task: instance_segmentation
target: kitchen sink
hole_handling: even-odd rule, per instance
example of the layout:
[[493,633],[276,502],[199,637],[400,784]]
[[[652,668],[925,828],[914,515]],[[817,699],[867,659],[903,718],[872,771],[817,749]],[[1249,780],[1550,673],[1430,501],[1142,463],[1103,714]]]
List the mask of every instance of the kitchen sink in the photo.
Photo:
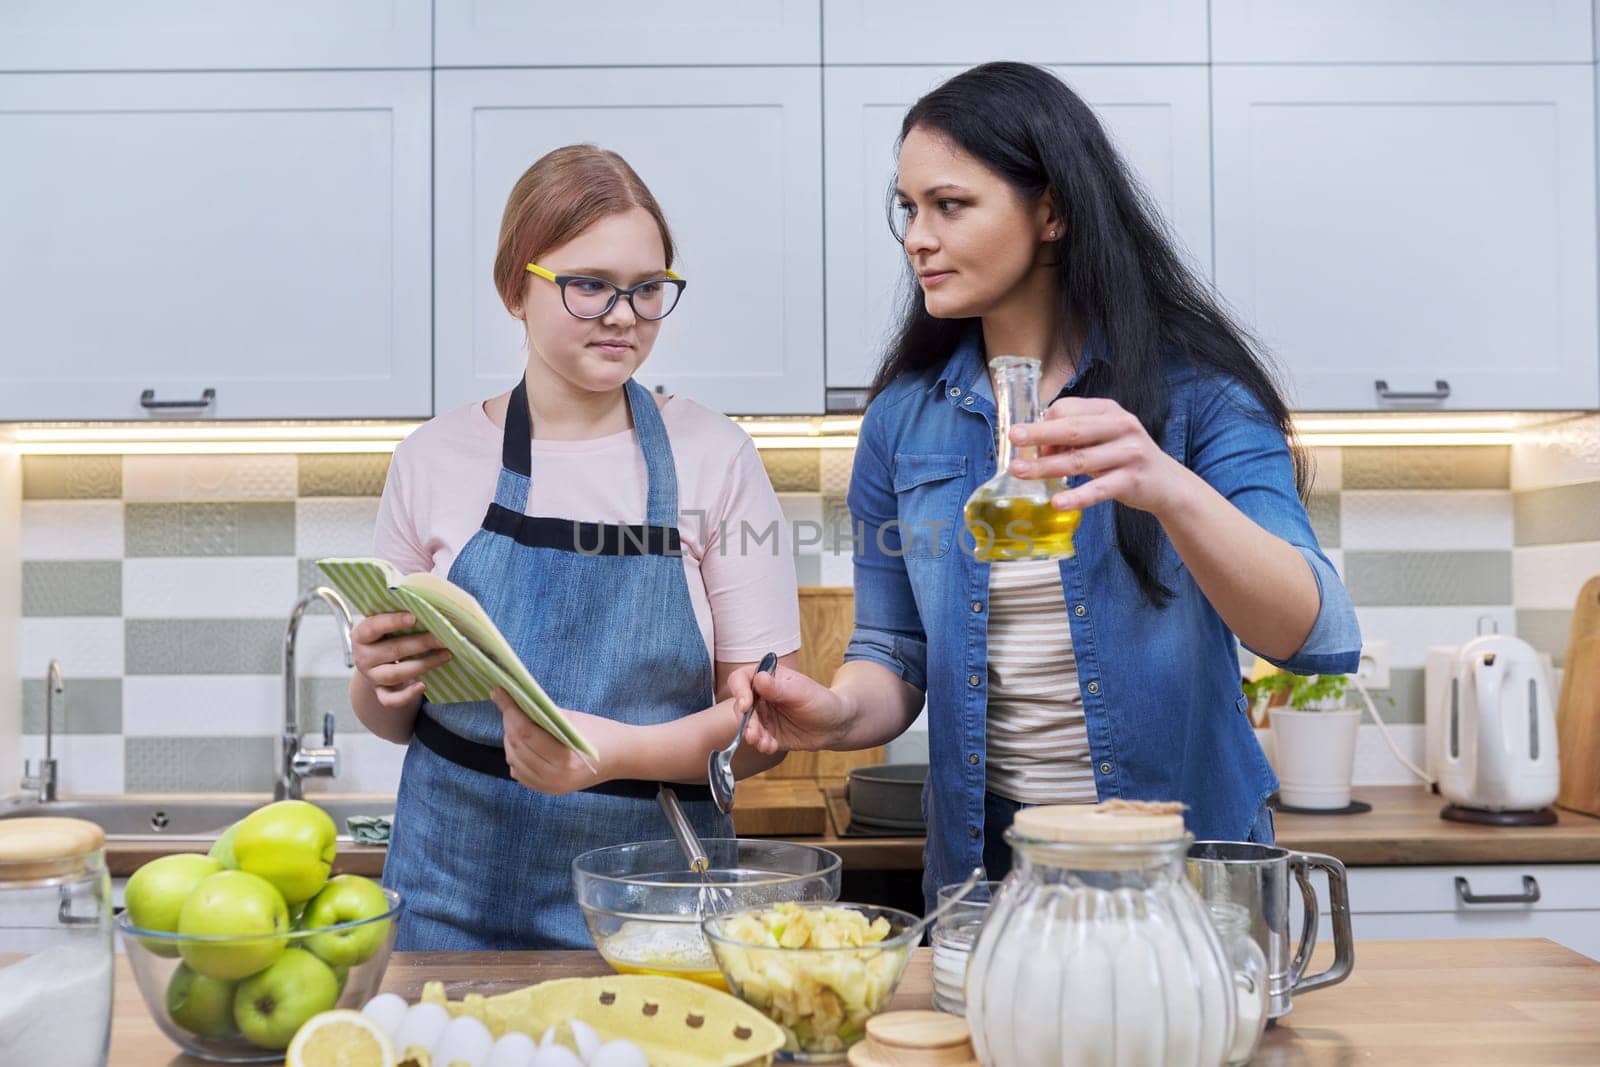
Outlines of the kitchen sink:
[[[213,839],[235,821],[272,800],[271,795],[231,794],[206,797],[150,794],[136,795],[70,797],[49,802],[0,808],[0,819],[49,816],[80,818],[100,825],[111,839],[166,837]],[[340,839],[350,840],[345,820],[350,815],[389,815],[394,811],[395,799],[387,795],[314,795],[304,798],[329,813],[339,830]]]

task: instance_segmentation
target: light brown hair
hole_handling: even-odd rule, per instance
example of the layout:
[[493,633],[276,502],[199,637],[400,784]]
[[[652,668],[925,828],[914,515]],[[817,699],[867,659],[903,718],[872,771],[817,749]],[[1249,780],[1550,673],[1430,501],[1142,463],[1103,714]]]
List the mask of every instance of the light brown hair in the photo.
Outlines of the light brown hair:
[[521,306],[528,277],[526,264],[572,239],[603,218],[639,207],[648,212],[657,223],[665,251],[665,267],[670,268],[675,257],[674,244],[661,207],[642,180],[620,154],[585,143],[556,148],[539,159],[519,178],[511,192],[502,218],[494,270],[495,285],[509,311]]

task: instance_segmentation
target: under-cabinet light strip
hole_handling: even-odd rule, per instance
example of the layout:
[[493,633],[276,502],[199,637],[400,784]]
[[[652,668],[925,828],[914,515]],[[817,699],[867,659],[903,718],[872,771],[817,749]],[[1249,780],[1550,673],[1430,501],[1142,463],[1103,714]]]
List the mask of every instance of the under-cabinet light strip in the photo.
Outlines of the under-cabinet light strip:
[[[384,423],[245,424],[213,423],[132,425],[124,424],[22,424],[0,429],[0,445],[22,455],[150,455],[342,453],[388,453],[419,424],[388,422]],[[1520,431],[1552,420],[1549,416],[1539,417],[1509,413],[1441,413],[1421,415],[1366,414],[1332,415],[1307,414],[1295,417],[1298,442],[1309,447],[1392,447],[1508,445],[1516,440]],[[855,448],[861,418],[854,416],[831,416],[824,418],[782,418],[737,420],[762,450]]]

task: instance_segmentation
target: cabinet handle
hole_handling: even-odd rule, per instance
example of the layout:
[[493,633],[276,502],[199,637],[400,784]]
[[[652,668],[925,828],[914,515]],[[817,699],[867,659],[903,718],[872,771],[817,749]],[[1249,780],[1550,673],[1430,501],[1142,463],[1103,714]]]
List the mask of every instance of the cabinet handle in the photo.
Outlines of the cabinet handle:
[[1389,402],[1427,402],[1444,401],[1451,396],[1451,388],[1447,380],[1439,379],[1435,381],[1433,391],[1408,392],[1391,390],[1386,380],[1379,379],[1374,382],[1375,391],[1379,400]]
[[1530,904],[1538,902],[1541,898],[1541,890],[1534,876],[1524,875],[1522,879],[1523,893],[1478,895],[1474,893],[1467,878],[1462,876],[1456,876],[1454,880],[1456,893],[1459,902],[1464,905],[1499,904]]
[[157,400],[154,389],[145,389],[140,395],[140,405],[147,410],[159,410],[188,409],[195,410],[209,408],[215,403],[216,389],[206,388],[199,399],[189,400],[173,400],[163,401]]

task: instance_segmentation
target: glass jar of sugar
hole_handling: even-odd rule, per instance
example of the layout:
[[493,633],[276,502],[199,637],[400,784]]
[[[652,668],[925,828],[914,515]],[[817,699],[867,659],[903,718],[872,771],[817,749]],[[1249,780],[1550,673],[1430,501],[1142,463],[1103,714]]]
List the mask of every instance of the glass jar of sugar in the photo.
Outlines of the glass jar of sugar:
[[1097,805],[1061,805],[1022,809],[1005,835],[1014,852],[1014,868],[1000,889],[973,947],[966,983],[966,1014],[977,1054],[986,1067],[1033,1063],[1132,1063],[1182,1067],[1222,1067],[1230,1051],[1238,1008],[1231,960],[1203,902],[1183,876],[1188,841],[1179,806],[1116,800]]
[[104,860],[104,832],[95,824],[73,818],[21,817],[0,820],[0,1046],[6,1062],[51,1064],[57,1067],[102,1067],[107,1062],[111,1019],[113,971],[112,891]]
[[1237,1002],[1236,1024],[1226,1063],[1230,1067],[1240,1067],[1251,1060],[1265,1028],[1267,1020],[1269,978],[1266,957],[1250,933],[1250,913],[1242,905],[1221,901],[1210,901],[1207,905],[1211,919],[1219,934],[1231,961]]

